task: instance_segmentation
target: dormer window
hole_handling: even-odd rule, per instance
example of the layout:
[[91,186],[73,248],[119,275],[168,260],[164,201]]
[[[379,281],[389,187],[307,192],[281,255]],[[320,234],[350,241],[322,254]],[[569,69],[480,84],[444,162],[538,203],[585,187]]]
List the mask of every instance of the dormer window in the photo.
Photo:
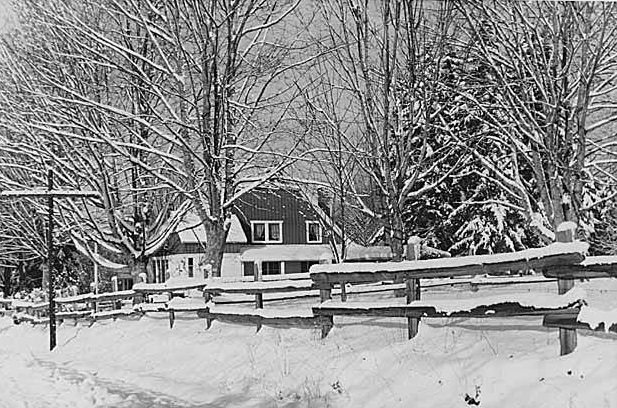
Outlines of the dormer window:
[[252,239],[254,243],[282,243],[282,221],[251,221],[252,235]]
[[306,221],[306,243],[322,243],[322,235],[321,226],[319,222],[315,221]]

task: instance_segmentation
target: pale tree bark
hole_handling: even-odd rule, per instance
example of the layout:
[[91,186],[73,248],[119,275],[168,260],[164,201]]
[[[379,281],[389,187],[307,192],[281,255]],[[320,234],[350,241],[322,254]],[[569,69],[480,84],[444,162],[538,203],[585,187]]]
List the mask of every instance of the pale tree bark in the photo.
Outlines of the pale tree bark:
[[[613,120],[615,106],[601,101],[611,92],[610,79],[616,75],[617,42],[615,36],[617,27],[614,23],[616,8],[613,3],[571,2],[493,2],[469,1],[460,4],[459,10],[465,17],[472,46],[490,67],[498,85],[499,93],[490,104],[475,99],[468,93],[462,95],[481,108],[483,122],[503,138],[502,148],[513,158],[508,166],[512,171],[502,171],[485,157],[479,159],[515,203],[523,208],[530,222],[546,229],[543,237],[550,241],[557,225],[564,221],[583,222],[590,207],[583,205],[585,184],[590,182],[590,175],[601,175],[591,168],[598,166],[588,148],[599,143],[594,140]],[[533,180],[521,178],[526,169],[531,169]],[[605,144],[599,148],[610,155],[610,145]]]
[[[136,57],[126,61],[116,61],[117,72],[110,70],[112,61],[92,39],[61,24],[70,9],[75,19],[89,16],[102,31],[107,22],[98,8],[88,4],[78,7],[68,2],[43,4],[39,2],[21,2],[15,6],[21,19],[20,31],[7,33],[0,48],[4,82],[0,97],[0,127],[3,131],[1,149],[11,158],[20,157],[19,165],[30,177],[25,178],[3,171],[2,186],[20,189],[45,186],[46,166],[52,166],[59,188],[95,190],[101,194],[101,200],[76,201],[60,200],[57,222],[65,233],[63,240],[72,237],[76,246],[101,265],[118,267],[122,264],[109,262],[92,251],[92,241],[96,242],[102,250],[128,263],[137,273],[143,271],[149,257],[164,238],[173,231],[180,219],[172,209],[185,210],[168,185],[156,186],[148,182],[145,172],[137,168],[137,158],[153,167],[160,160],[134,148],[135,139],[147,140],[144,123],[148,101],[144,100],[144,87],[138,82],[116,83],[123,74],[132,77],[139,68]],[[126,47],[148,54],[145,38],[123,24],[121,29],[128,33]],[[113,103],[124,104],[131,114],[123,118],[107,114],[100,107]],[[105,142],[116,134],[116,145]],[[92,100],[88,103],[75,96],[86,96]]]
[[[353,107],[346,112],[326,102],[315,93],[307,97],[308,103],[318,111],[323,121],[331,126],[333,133],[347,142],[344,150],[353,149],[358,170],[349,186],[350,193],[360,209],[370,216],[382,218],[389,235],[389,243],[395,260],[401,260],[407,236],[404,224],[404,209],[410,201],[423,198],[459,169],[464,159],[462,144],[453,139],[438,145],[431,141],[431,134],[440,114],[435,92],[440,81],[440,64],[453,31],[452,6],[451,2],[439,2],[428,7],[421,1],[399,1],[390,0],[381,2],[359,1],[333,1],[325,5],[322,11],[326,29],[325,36],[332,50],[327,60],[327,69],[320,75],[329,75],[336,90],[345,94],[343,98],[351,101]],[[381,199],[381,205],[377,208],[369,203],[360,185],[368,180],[376,191],[368,193]],[[339,125],[341,121],[357,125],[341,130]]]
[[[294,16],[299,3],[268,0],[217,1],[198,2],[169,0],[155,3],[134,0],[67,2],[50,0],[44,5],[31,3],[42,26],[50,27],[52,46],[34,44],[34,52],[47,62],[45,70],[29,65],[36,82],[31,92],[45,101],[44,120],[39,130],[76,142],[98,144],[107,156],[100,162],[121,164],[130,177],[128,185],[110,183],[104,187],[112,191],[103,201],[124,197],[132,204],[133,227],[116,217],[114,205],[105,206],[109,221],[130,232],[117,238],[126,246],[137,232],[137,206],[147,197],[168,192],[179,195],[180,202],[187,201],[202,219],[207,235],[206,256],[215,276],[220,275],[220,267],[233,204],[241,195],[266,182],[306,154],[297,150],[299,140],[284,121],[298,94],[292,75],[295,69],[311,62],[315,57],[303,51],[308,49],[301,34],[303,29]],[[74,79],[72,69],[101,71],[104,78],[96,87],[83,87]],[[137,262],[146,258],[148,249],[142,244],[130,248]],[[146,184],[135,184],[146,179]]]

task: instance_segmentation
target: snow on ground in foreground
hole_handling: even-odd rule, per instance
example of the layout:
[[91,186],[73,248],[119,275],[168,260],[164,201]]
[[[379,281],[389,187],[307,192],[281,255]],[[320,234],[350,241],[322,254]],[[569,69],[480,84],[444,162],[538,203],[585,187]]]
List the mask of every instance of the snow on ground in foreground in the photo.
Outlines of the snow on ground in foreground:
[[[324,341],[317,329],[276,329],[265,327],[256,335],[254,327],[217,323],[206,332],[204,320],[186,320],[194,313],[178,313],[173,330],[169,327],[166,313],[132,321],[103,321],[92,326],[64,324],[59,327],[59,346],[52,354],[47,351],[47,329],[23,324],[15,327],[8,318],[0,318],[0,407],[327,407],[466,407],[465,394],[480,402],[480,407],[617,407],[617,335],[579,331],[577,350],[569,356],[559,357],[558,331],[541,327],[541,318],[426,319],[421,323],[419,336],[407,342],[405,319],[383,318],[335,318],[335,327]],[[546,284],[480,289],[480,293],[448,288],[422,293],[425,299],[466,298],[526,290],[555,292],[555,282]],[[575,284],[586,290],[591,306],[606,309],[617,307],[617,280]],[[293,307],[313,305],[315,299],[293,301]],[[265,308],[282,307],[278,304],[266,304]],[[386,295],[373,296],[366,299],[377,299]]]

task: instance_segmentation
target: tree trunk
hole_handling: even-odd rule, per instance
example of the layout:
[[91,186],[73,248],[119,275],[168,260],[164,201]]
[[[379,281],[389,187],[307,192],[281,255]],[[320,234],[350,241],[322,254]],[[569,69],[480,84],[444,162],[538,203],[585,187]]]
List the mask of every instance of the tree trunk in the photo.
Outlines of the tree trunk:
[[2,270],[2,278],[0,281],[3,285],[3,290],[4,298],[8,298],[11,294],[11,287],[12,270],[9,268],[3,267]]
[[395,210],[392,216],[391,225],[391,230],[390,245],[392,252],[392,260],[398,262],[403,260],[403,255],[404,249],[403,244],[404,240],[403,227],[403,222],[402,217],[399,211]]
[[212,268],[211,272],[213,277],[221,277],[222,263],[226,239],[229,228],[229,226],[226,227],[224,223],[220,222],[208,224],[204,223],[207,242],[205,250],[205,259],[206,265],[210,264]]
[[148,258],[140,257],[134,260],[131,274],[133,279],[133,283],[139,283],[140,281],[139,275],[142,273],[145,273],[147,277],[147,283],[151,283],[155,281],[155,278],[153,274],[148,274],[147,267],[148,262]]

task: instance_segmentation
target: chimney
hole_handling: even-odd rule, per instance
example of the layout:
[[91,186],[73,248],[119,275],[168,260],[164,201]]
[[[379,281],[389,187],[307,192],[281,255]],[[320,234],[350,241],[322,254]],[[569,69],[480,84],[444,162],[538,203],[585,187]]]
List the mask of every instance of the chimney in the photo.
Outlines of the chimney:
[[331,192],[324,188],[318,188],[317,193],[317,203],[320,209],[330,216],[332,215],[331,212],[333,200]]

